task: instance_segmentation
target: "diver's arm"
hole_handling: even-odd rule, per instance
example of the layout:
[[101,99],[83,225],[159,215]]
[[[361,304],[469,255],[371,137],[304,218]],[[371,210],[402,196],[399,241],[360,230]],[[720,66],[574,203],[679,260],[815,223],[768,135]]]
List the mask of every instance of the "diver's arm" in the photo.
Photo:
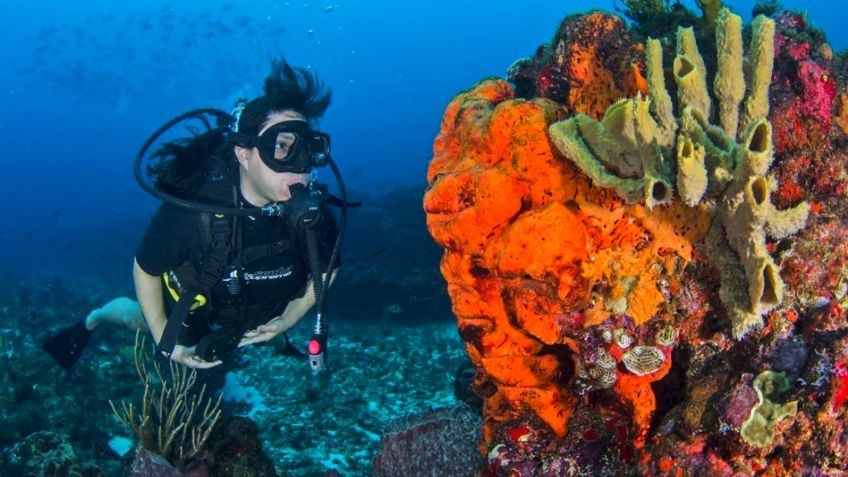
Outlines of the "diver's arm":
[[[133,274],[137,298],[151,334],[156,344],[160,342],[167,320],[164,304],[161,278],[147,273],[134,260]],[[195,347],[188,347],[177,344],[171,354],[169,359],[195,369],[207,369],[219,365],[223,361],[206,362],[195,355]]]
[[[311,279],[303,296],[290,301],[281,315],[274,318],[264,325],[260,325],[257,329],[246,332],[243,338],[239,344],[239,347],[259,343],[266,342],[285,332],[299,322],[315,304],[315,297],[313,281]],[[338,267],[332,273],[327,288],[331,286],[337,275]],[[321,278],[326,279],[326,274],[323,274]]]
[[141,307],[142,313],[147,323],[154,341],[158,344],[162,336],[167,319],[162,295],[163,291],[160,277],[151,275],[141,269],[137,261],[134,261],[133,270],[133,275],[137,299]]

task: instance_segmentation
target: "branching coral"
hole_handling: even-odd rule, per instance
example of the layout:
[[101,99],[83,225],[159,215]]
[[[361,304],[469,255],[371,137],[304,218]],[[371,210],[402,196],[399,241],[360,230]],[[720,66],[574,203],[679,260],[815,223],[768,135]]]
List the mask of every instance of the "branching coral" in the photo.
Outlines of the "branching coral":
[[155,379],[147,368],[148,357],[144,349],[144,340],[137,331],[134,354],[136,370],[144,386],[144,393],[141,409],[136,410],[132,403],[121,402],[120,411],[110,399],[109,403],[117,419],[136,433],[142,449],[158,454],[179,468],[183,468],[204,446],[221,415],[220,404],[221,396],[216,402],[209,398],[204,398],[205,384],[197,394],[191,394],[196,380],[197,370],[188,371],[185,367],[170,361],[170,385],[164,376],[159,364],[154,362]]
[[[720,127],[710,123],[713,99],[707,91],[705,66],[691,29],[679,28],[677,38],[677,54],[672,68],[677,87],[679,113],[675,118],[672,102],[664,83],[661,46],[657,40],[648,40],[648,98],[621,99],[608,109],[600,122],[580,114],[550,126],[550,137],[562,153],[576,164],[596,185],[612,189],[627,202],[644,201],[650,207],[670,202],[675,181],[680,197],[692,208],[703,201],[721,227],[716,226],[707,252],[722,264],[722,299],[730,314],[733,335],[739,339],[762,324],[762,315],[782,301],[783,285],[776,265],[766,249],[766,234],[778,240],[795,233],[804,226],[809,208],[806,202],[786,211],[778,211],[770,201],[769,194],[776,186],[775,180],[767,175],[773,156],[770,124],[764,119],[768,112],[768,94],[774,54],[774,22],[761,16],[753,21],[750,49],[751,67],[747,88],[743,72],[742,29],[741,19],[723,8],[716,18],[716,41],[718,49],[718,68],[713,87]],[[738,279],[739,269],[744,270],[745,283]],[[726,249],[729,245],[735,253],[735,260]]]

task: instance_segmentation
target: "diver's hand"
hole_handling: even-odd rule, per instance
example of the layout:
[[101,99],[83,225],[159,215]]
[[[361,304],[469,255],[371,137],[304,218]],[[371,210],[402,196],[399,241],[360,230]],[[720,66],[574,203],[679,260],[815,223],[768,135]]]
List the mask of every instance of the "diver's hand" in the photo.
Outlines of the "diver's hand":
[[288,329],[282,318],[276,318],[263,325],[260,325],[257,329],[248,331],[244,334],[238,346],[241,347],[253,344],[268,342]]
[[195,351],[196,347],[188,347],[180,345],[176,345],[170,357],[171,360],[182,364],[190,368],[197,369],[208,369],[222,364],[221,360],[210,362],[204,360],[198,356],[197,356]]

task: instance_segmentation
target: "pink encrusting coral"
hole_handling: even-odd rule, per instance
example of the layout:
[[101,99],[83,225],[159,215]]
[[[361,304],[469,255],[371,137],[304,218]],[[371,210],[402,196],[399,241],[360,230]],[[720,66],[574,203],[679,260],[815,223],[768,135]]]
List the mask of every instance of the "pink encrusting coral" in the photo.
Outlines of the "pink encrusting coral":
[[[599,12],[565,18],[552,42],[509,69],[510,82],[489,78],[457,96],[447,107],[428,172],[424,206],[431,235],[446,250],[441,264],[460,332],[477,373],[474,386],[484,402],[481,450],[488,458],[485,476],[648,475],[838,475],[848,451],[848,326],[844,311],[848,306],[848,159],[846,135],[848,92],[823,34],[811,28],[804,17],[790,12],[753,22],[749,58],[742,59],[742,20],[715,7],[721,2],[701,2],[708,13],[692,30],[675,28],[695,16],[668,9],[650,31],[667,22],[666,36],[656,43],[630,32],[621,18]],[[725,52],[702,60],[695,40],[705,52]],[[727,119],[737,103],[739,117]]]
[[[772,119],[777,151],[806,149],[825,146],[831,126],[833,104],[837,91],[837,79],[830,69],[831,56],[830,47],[809,28],[804,18],[798,14],[785,12],[776,18],[775,52],[779,67],[775,71],[771,89]],[[817,40],[818,44],[810,43]]]

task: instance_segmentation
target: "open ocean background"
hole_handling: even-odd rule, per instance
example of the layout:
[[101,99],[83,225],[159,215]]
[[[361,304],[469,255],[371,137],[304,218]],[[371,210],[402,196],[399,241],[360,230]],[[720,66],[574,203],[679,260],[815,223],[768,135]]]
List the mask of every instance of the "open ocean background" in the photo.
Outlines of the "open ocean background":
[[[158,202],[144,193],[132,178],[132,161],[141,143],[164,122],[189,109],[212,107],[230,111],[236,98],[259,96],[271,60],[283,54],[291,64],[313,68],[333,91],[333,102],[319,126],[333,138],[333,157],[343,173],[351,199],[380,197],[383,207],[350,211],[344,258],[370,296],[355,288],[329,291],[342,298],[329,308],[333,321],[334,380],[316,400],[302,392],[316,386],[304,364],[281,360],[260,349],[246,350],[239,370],[229,374],[224,401],[258,423],[263,444],[282,475],[311,476],[336,468],[343,475],[365,475],[383,427],[391,418],[457,402],[452,388],[455,372],[467,362],[438,275],[438,251],[424,231],[419,193],[426,187],[425,173],[445,106],[453,96],[487,76],[504,76],[510,65],[550,40],[564,16],[596,8],[613,11],[614,0],[585,1],[525,0],[390,2],[377,0],[281,1],[44,0],[36,2],[2,0],[0,69],[0,343],[14,350],[0,364],[0,388],[17,390],[14,396],[0,393],[0,476],[10,448],[33,431],[65,432],[85,458],[116,472],[121,462],[103,449],[111,438],[132,438],[112,417],[106,399],[130,399],[138,387],[131,360],[132,335],[121,329],[95,339],[76,369],[66,375],[41,352],[38,341],[53,328],[79,321],[91,307],[132,290],[131,266],[135,249]],[[833,1],[786,1],[785,8],[809,12],[813,25],[826,33],[835,52],[848,48],[848,3]],[[387,252],[394,274],[372,266],[382,285],[371,285],[362,253],[392,242],[409,257],[422,250],[414,273],[397,253]],[[420,290],[423,316],[398,320],[417,298],[399,299],[406,290]],[[754,0],[726,2],[748,22]],[[299,346],[306,342],[309,325],[299,325],[292,340]],[[374,320],[350,320],[357,312]],[[331,175],[324,171],[321,180],[334,184]],[[434,288],[443,301],[432,300]],[[321,432],[310,432],[316,420]]]
[[[351,189],[382,193],[397,185],[424,184],[424,175],[443,110],[453,95],[487,76],[504,76],[512,61],[532,54],[538,45],[549,40],[563,16],[591,8],[613,9],[613,0],[579,2],[540,0],[390,2],[377,0],[336,1],[156,1],[55,0],[6,2],[0,20],[4,38],[0,56],[0,166],[0,273],[39,277],[61,276],[129,285],[132,256],[147,220],[158,203],[141,191],[132,178],[131,161],[140,145],[160,124],[186,110],[205,106],[230,110],[236,97],[258,95],[271,58],[283,53],[292,64],[312,67],[334,91],[333,103],[320,126],[333,136],[334,155]],[[814,24],[827,32],[835,51],[848,47],[848,34],[844,25],[848,7],[844,2],[790,1],[785,6],[809,11]],[[735,11],[749,19],[753,1],[729,2]]]

